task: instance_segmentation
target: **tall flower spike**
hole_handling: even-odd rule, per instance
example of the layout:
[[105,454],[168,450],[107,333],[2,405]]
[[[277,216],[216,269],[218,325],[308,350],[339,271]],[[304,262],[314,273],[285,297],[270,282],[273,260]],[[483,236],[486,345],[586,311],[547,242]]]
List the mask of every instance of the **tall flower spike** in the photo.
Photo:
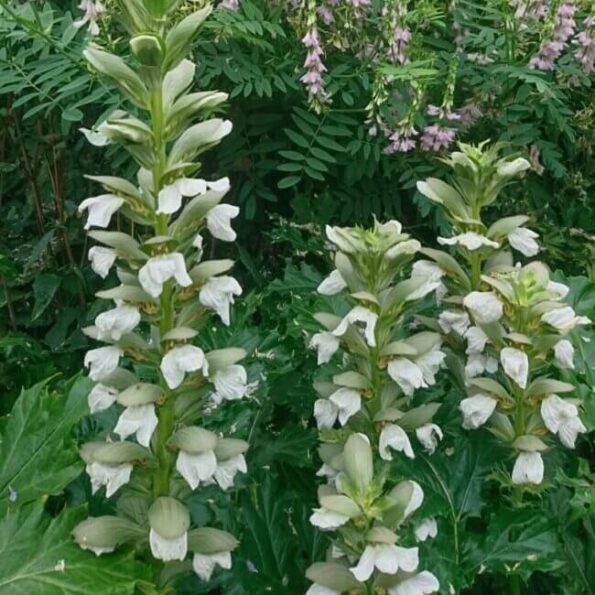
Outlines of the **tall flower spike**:
[[[231,305],[242,290],[233,278],[222,274],[230,269],[229,260],[204,261],[203,235],[227,242],[237,239],[230,222],[240,214],[237,206],[221,202],[231,186],[227,177],[206,179],[192,177],[193,172],[204,170],[196,157],[216,144],[231,131],[231,122],[209,116],[227,97],[218,92],[191,93],[196,67],[184,57],[189,55],[201,25],[210,14],[209,6],[190,14],[171,9],[176,3],[144,1],[139,13],[140,2],[117,2],[129,33],[132,56],[126,61],[94,45],[84,52],[90,66],[119,89],[131,111],[117,110],[93,131],[82,131],[96,148],[111,144],[129,152],[139,168],[133,182],[112,176],[93,176],[104,192],[82,201],[78,210],[87,214],[85,227],[98,245],[88,250],[92,269],[104,279],[117,262],[120,285],[97,295],[114,302],[110,308],[102,308],[86,335],[109,344],[89,349],[84,362],[95,385],[87,398],[93,414],[117,406],[119,414],[106,442],[86,443],[81,450],[93,492],[104,489],[107,498],[129,497],[132,489],[139,513],[133,521],[115,516],[88,519],[75,528],[74,537],[82,547],[103,555],[125,542],[136,542],[131,551],[147,551],[160,562],[188,561],[179,567],[207,581],[218,567],[229,569],[237,542],[232,536],[215,528],[194,526],[186,505],[177,497],[208,484],[229,490],[238,474],[246,472],[246,441],[222,437],[206,429],[212,399],[223,402],[244,397],[248,390],[248,373],[239,363],[246,354],[239,348],[220,349],[207,353],[199,346],[202,327],[213,324],[213,312],[229,325]],[[93,27],[100,2],[82,2],[87,15],[77,26],[87,22]],[[136,361],[142,369],[142,383],[129,368]],[[118,212],[118,231],[107,230]]]
[[[326,328],[311,338],[310,345],[318,350],[318,363],[333,369],[332,382],[317,382],[314,386],[320,397],[314,402],[314,416],[323,442],[320,451],[323,465],[318,474],[329,482],[319,488],[319,503],[309,521],[322,530],[333,532],[328,558],[336,561],[316,564],[308,570],[308,576],[313,582],[308,594],[341,593],[353,588],[355,593],[371,589],[379,577],[390,578],[392,584],[408,589],[406,577],[417,570],[420,563],[417,547],[408,547],[406,534],[399,529],[423,502],[423,490],[413,481],[389,481],[388,467],[395,458],[415,458],[413,434],[428,453],[435,452],[443,431],[430,420],[437,406],[427,403],[416,410],[424,413],[411,423],[401,426],[398,420],[406,414],[418,390],[433,385],[444,360],[440,336],[432,332],[409,334],[407,322],[422,299],[440,286],[441,275],[412,275],[411,263],[421,245],[404,233],[399,221],[389,221],[369,229],[327,227],[327,238],[335,245],[334,270],[318,287],[318,292],[326,296],[340,295],[344,309],[342,318],[326,312],[314,316]],[[428,577],[429,593],[438,590],[438,581],[429,571],[414,576]],[[333,355],[341,349],[343,353],[343,369],[337,370],[333,363]],[[400,510],[394,517],[383,511]]]
[[[531,168],[528,161],[517,156],[502,157],[498,146],[490,147],[485,144],[476,146],[462,144],[445,161],[453,173],[452,185],[432,177],[418,184],[419,191],[443,209],[452,226],[452,237],[437,239],[440,244],[451,247],[453,255],[431,250],[428,254],[443,271],[441,279],[449,306],[438,315],[438,325],[460,349],[458,354],[463,368],[466,393],[459,404],[463,428],[470,430],[485,428],[511,452],[510,479],[502,482],[505,487],[516,486],[513,491],[514,504],[520,506],[525,488],[537,489],[546,476],[556,476],[545,467],[549,459],[541,453],[557,446],[556,436],[564,447],[573,448],[586,428],[580,418],[580,398],[568,398],[575,388],[572,384],[558,380],[560,368],[573,369],[574,349],[569,333],[578,326],[590,324],[590,320],[562,302],[568,293],[568,286],[551,280],[548,268],[539,261],[513,265],[520,254],[533,259],[539,252],[538,235],[528,227],[529,217],[522,215],[507,216],[488,225],[482,218],[482,210],[496,201],[502,188]],[[569,2],[559,4],[558,17],[568,18],[566,36],[571,32],[573,7]]]

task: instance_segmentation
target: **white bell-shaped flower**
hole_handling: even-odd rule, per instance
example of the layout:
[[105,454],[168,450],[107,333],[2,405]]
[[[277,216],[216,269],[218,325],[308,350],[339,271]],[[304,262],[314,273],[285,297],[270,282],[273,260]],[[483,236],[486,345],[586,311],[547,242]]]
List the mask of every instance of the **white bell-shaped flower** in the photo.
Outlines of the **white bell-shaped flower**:
[[155,299],[161,295],[163,288],[163,284],[173,278],[180,286],[185,287],[192,285],[193,281],[187,273],[185,261],[183,255],[179,253],[171,253],[151,257],[139,271],[138,276],[139,282],[144,290]]
[[472,315],[476,323],[483,324],[489,324],[497,321],[503,316],[503,304],[494,292],[485,292],[473,291],[464,298],[463,303]]
[[428,595],[436,592],[439,590],[440,586],[438,579],[429,571],[422,571],[422,572],[409,576],[395,585],[388,588],[388,595]]
[[435,375],[443,366],[446,355],[445,353],[441,351],[439,346],[435,346],[435,347],[415,359],[415,364],[421,369],[424,382],[429,386],[435,385]]
[[488,338],[484,331],[479,327],[475,326],[470,326],[467,330],[464,335],[467,341],[466,354],[482,354],[488,341]]
[[357,565],[350,569],[355,578],[361,582],[367,581],[372,575],[375,567],[384,574],[394,575],[400,570],[407,572],[412,572],[417,569],[419,563],[418,548],[405,548],[391,544],[384,544],[368,544],[365,549]]
[[134,466],[130,463],[126,463],[111,465],[98,462],[93,462],[86,465],[86,471],[89,476],[91,481],[92,493],[95,494],[101,487],[106,486],[106,497],[109,498],[123,485],[127,484]]
[[163,358],[160,365],[160,369],[167,384],[170,389],[176,389],[184,380],[186,373],[193,372],[201,370],[204,377],[208,374],[208,363],[205,357],[203,350],[198,347],[191,345],[183,345],[174,348],[168,351]]
[[361,395],[357,390],[346,387],[342,387],[337,390],[326,399],[318,399],[314,405],[314,414],[319,429],[332,428],[335,423],[338,419],[342,426],[346,424],[349,419],[361,410]]
[[398,357],[391,360],[387,367],[388,374],[399,386],[406,396],[411,396],[417,388],[427,387],[428,385],[424,378],[424,374],[422,368],[415,362],[405,357]]
[[135,434],[138,443],[148,448],[151,437],[158,423],[158,419],[155,413],[155,408],[153,403],[142,405],[129,406],[122,412],[113,431],[120,436],[121,440],[125,440],[129,436]]
[[125,201],[121,198],[111,194],[105,194],[85,199],[78,207],[78,212],[88,211],[88,217],[83,229],[89,229],[93,227],[107,228],[114,213],[118,211]]
[[182,562],[186,557],[188,548],[187,543],[187,534],[186,532],[179,536],[171,539],[163,537],[156,532],[152,527],[150,530],[150,546],[153,557],[165,562],[177,560]]
[[464,370],[466,379],[470,379],[484,374],[484,372],[495,373],[498,369],[498,361],[493,357],[481,354],[471,354],[468,358]]
[[93,271],[103,279],[107,277],[111,268],[115,262],[117,257],[115,250],[106,247],[94,246],[89,249],[88,258],[91,262],[91,267]]
[[312,525],[324,530],[334,530],[340,527],[349,521],[351,517],[323,507],[320,508],[315,508],[309,520]]
[[574,369],[574,358],[575,350],[573,345],[568,339],[563,339],[554,344],[554,354],[556,363],[560,368],[567,369]]
[[488,396],[479,394],[462,400],[459,407],[463,415],[463,422],[462,427],[465,429],[476,429],[485,424],[494,412],[497,405],[497,400]]
[[437,447],[438,443],[443,437],[443,433],[441,429],[438,425],[431,423],[427,423],[415,429],[417,439],[422,445],[428,454],[433,454]]
[[388,424],[381,431],[379,439],[379,453],[382,459],[390,461],[393,457],[390,448],[398,452],[403,452],[407,457],[412,459],[415,458],[409,438],[404,430],[399,426],[395,424]]
[[320,294],[329,296],[337,294],[348,286],[338,270],[334,270],[318,285],[317,290]]
[[240,209],[236,206],[225,204],[215,205],[207,214],[206,219],[207,227],[213,237],[220,240],[230,242],[235,241],[237,235],[231,226],[231,220],[238,216]]
[[234,485],[234,480],[237,473],[247,473],[247,465],[243,454],[238,454],[227,459],[217,462],[217,466],[213,478],[216,483],[225,491]]
[[227,551],[211,554],[206,554],[194,553],[192,565],[194,571],[201,580],[206,581],[210,580],[213,572],[217,566],[229,570],[232,565],[232,561],[231,552]]
[[378,315],[363,306],[355,306],[341,321],[337,327],[333,331],[333,335],[340,337],[344,335],[350,326],[360,323],[364,325],[364,336],[367,343],[370,347],[376,347],[375,330]]
[[213,477],[217,468],[217,460],[214,452],[210,450],[198,453],[192,453],[180,450],[176,460],[176,469],[188,484],[193,491],[202,483],[208,483]]
[[557,330],[562,333],[568,332],[578,325],[585,325],[590,323],[590,319],[585,316],[577,316],[573,308],[569,306],[565,306],[565,307],[552,309],[541,316],[541,321],[545,322]]
[[527,354],[519,349],[507,347],[500,352],[500,360],[505,373],[509,377],[520,387],[524,389],[527,385],[529,370],[529,362]]
[[470,251],[474,251],[484,247],[499,248],[500,244],[482,235],[475,232],[466,232],[459,235],[449,238],[438,237],[437,240],[440,245],[460,245]]
[[435,284],[435,290],[438,303],[441,303],[442,300],[446,295],[448,291],[447,288],[441,280],[445,274],[442,268],[434,262],[426,260],[419,260],[413,263],[411,275],[411,279],[421,278],[426,279],[427,282]]
[[559,436],[561,442],[568,448],[574,448],[578,434],[585,433],[587,429],[580,419],[578,408],[572,403],[563,399],[553,393],[541,402],[541,416],[545,425],[549,431]]
[[340,347],[340,339],[333,334],[325,331],[314,334],[312,337],[309,346],[317,350],[317,364],[321,365],[329,362],[332,357]]
[[94,381],[99,382],[111,374],[118,366],[119,360],[123,353],[121,349],[115,346],[107,346],[95,349],[87,352],[84,359],[84,363],[85,367],[89,368],[89,377]]
[[559,282],[549,281],[547,285],[547,290],[550,294],[552,299],[556,300],[560,300],[566,297],[570,290],[569,286]]
[[88,402],[91,414],[105,410],[112,406],[116,402],[119,392],[116,388],[97,383],[90,392],[88,396]]
[[219,316],[222,322],[228,327],[230,323],[230,307],[235,301],[234,296],[240,296],[242,293],[242,289],[238,282],[231,276],[221,276],[219,277],[210,277],[200,291],[199,296],[199,300],[201,304],[214,310]]
[[470,320],[468,314],[462,311],[442,311],[438,318],[438,322],[442,330],[445,334],[448,334],[454,330],[458,335],[464,336],[470,324]]
[[525,256],[530,257],[535,256],[539,251],[539,244],[535,241],[539,236],[539,234],[527,228],[519,227],[508,233],[508,241],[511,247],[515,249]]
[[95,320],[95,325],[98,331],[97,338],[102,341],[118,341],[125,335],[131,333],[141,321],[141,315],[136,307],[129,305],[120,305],[113,309],[104,312],[98,315]]
[[435,538],[438,532],[437,523],[435,518],[430,517],[425,519],[416,527],[414,531],[415,537],[417,542],[423,542],[430,538]]
[[243,366],[237,364],[231,365],[217,371],[211,379],[216,391],[212,396],[214,404],[218,404],[225,400],[235,400],[243,398],[248,393],[247,372]]
[[204,179],[180,178],[172,183],[162,188],[158,195],[158,205],[157,214],[171,214],[175,213],[181,208],[183,197],[192,197],[206,192],[207,188],[207,183]]
[[513,468],[512,477],[512,482],[517,485],[528,484],[538,485],[542,483],[544,474],[544,466],[542,457],[539,452],[529,452],[521,451],[518,455]]

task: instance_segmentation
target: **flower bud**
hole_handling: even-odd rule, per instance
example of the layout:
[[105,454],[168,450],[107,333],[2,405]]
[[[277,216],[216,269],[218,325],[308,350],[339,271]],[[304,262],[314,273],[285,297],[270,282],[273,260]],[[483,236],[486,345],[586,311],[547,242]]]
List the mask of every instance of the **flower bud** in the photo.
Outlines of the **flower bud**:
[[348,476],[361,493],[365,492],[372,481],[374,472],[373,465],[372,451],[369,440],[364,434],[357,433],[350,436],[345,444],[344,451],[345,469]]
[[143,34],[133,37],[130,41],[130,47],[133,54],[135,56],[139,63],[145,66],[156,67],[160,66],[163,58],[163,50],[161,42],[159,38],[150,34]]
[[144,532],[136,525],[131,522],[121,518],[113,516],[104,516],[102,517],[88,518],[77,525],[72,533],[74,539],[81,548],[91,550],[98,556],[104,553],[112,553],[119,544],[144,535]]

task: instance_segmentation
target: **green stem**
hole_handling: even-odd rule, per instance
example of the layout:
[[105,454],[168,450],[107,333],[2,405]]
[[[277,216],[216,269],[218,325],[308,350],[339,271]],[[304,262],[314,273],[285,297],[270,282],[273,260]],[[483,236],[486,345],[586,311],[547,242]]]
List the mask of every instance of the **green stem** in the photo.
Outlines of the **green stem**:
[[521,583],[520,576],[516,574],[509,576],[509,579],[511,595],[521,595],[522,592],[521,587]]
[[481,261],[480,256],[476,254],[471,254],[471,278],[472,288],[476,291],[479,287],[481,279]]

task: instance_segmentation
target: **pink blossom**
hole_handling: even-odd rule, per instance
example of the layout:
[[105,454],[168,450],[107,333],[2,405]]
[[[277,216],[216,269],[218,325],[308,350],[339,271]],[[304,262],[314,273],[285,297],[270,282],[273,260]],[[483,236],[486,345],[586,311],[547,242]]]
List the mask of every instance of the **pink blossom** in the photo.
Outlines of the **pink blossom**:
[[433,124],[435,125],[426,126],[424,129],[421,140],[421,146],[423,150],[431,151],[429,150],[437,151],[448,148],[455,138],[456,130],[452,128],[448,128]]

